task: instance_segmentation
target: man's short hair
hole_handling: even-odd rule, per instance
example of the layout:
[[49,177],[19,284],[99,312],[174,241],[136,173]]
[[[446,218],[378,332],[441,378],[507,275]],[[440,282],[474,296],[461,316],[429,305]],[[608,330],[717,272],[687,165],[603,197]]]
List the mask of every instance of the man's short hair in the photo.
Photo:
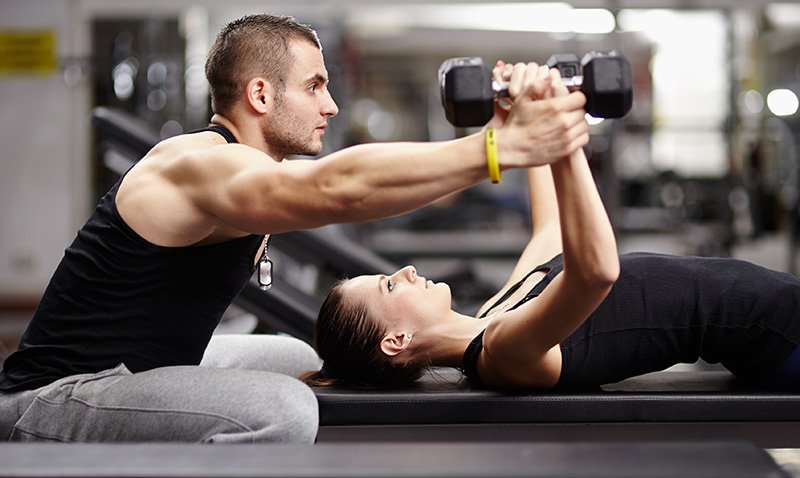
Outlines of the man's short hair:
[[290,42],[294,40],[306,40],[322,49],[321,44],[316,32],[308,26],[297,22],[293,17],[264,14],[257,14],[243,17],[228,23],[218,34],[209,51],[205,66],[205,73],[211,89],[212,109],[214,113],[227,114],[239,99],[248,81],[255,77],[262,76],[274,86],[276,98],[280,99],[285,88],[284,79],[292,59],[289,49]]

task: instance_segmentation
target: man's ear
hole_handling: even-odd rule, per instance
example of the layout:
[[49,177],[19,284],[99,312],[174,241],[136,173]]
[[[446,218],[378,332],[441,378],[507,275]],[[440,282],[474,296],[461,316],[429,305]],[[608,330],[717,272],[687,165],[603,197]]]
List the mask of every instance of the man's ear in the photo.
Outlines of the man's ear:
[[382,352],[389,356],[395,356],[407,348],[412,340],[412,335],[407,332],[391,332],[386,334],[380,344]]
[[271,85],[264,77],[257,77],[252,79],[248,82],[246,91],[247,95],[247,104],[256,112],[262,114],[266,113],[270,107],[270,102],[273,97],[273,93]]

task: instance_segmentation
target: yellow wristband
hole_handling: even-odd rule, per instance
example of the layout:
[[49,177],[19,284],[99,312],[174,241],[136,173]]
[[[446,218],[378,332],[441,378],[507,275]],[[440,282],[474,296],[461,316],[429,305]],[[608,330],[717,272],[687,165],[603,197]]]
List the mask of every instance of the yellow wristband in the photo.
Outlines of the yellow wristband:
[[495,128],[487,128],[485,136],[486,151],[487,163],[489,172],[489,176],[493,184],[497,184],[501,182],[501,172],[499,167],[497,147],[496,132]]

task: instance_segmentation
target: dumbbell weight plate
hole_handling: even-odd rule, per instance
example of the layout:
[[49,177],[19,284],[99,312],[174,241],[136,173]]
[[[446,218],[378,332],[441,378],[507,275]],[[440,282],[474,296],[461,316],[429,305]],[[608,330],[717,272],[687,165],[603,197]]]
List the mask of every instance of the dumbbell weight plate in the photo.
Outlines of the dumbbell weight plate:
[[455,126],[460,127],[481,126],[490,120],[493,114],[494,100],[491,72],[480,57],[462,57],[448,59],[440,66],[439,75],[441,90],[441,99],[447,120]]
[[632,106],[632,83],[631,66],[626,58],[613,51],[608,53],[594,52],[586,54],[582,60],[583,83],[581,89],[587,97],[586,110],[592,116],[604,118],[621,118],[629,112]]

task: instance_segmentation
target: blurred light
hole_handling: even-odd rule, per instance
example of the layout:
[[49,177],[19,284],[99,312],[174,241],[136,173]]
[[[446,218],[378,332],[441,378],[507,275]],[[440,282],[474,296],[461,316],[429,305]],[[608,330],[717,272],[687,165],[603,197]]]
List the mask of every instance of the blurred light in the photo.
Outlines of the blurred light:
[[762,113],[764,105],[764,100],[762,95],[758,91],[754,90],[749,90],[740,94],[740,99],[741,103],[748,112],[755,114]]
[[174,120],[169,120],[163,124],[160,131],[160,135],[162,139],[164,139],[178,135],[183,133],[183,127],[178,121]]
[[147,79],[150,84],[155,86],[159,86],[163,84],[167,77],[167,68],[165,64],[161,62],[155,62],[149,66],[147,72]]
[[383,141],[391,139],[395,137],[397,133],[398,125],[396,118],[389,112],[384,109],[378,102],[370,98],[360,98],[354,102],[351,111],[351,119],[357,128],[364,130],[372,139]]
[[594,125],[598,125],[604,121],[604,118],[595,117],[591,116],[588,112],[585,115],[586,120],[590,126]]
[[577,9],[566,3],[545,3],[442,4],[416,5],[405,5],[392,8],[381,7],[363,8],[350,17],[354,27],[367,34],[377,35],[388,32],[395,34],[399,31],[413,28],[428,28],[534,32],[603,34],[613,32],[617,26],[614,15],[607,9]]
[[75,86],[79,83],[83,76],[83,71],[81,66],[77,64],[72,64],[64,70],[64,81],[67,86]]
[[620,11],[617,17],[620,28],[624,31],[631,32],[641,32],[653,42],[658,42],[672,38],[676,38],[675,33],[675,27],[680,23],[680,19],[674,11],[661,9],[643,10],[635,10],[628,9]]
[[786,89],[777,89],[770,92],[767,96],[767,106],[772,113],[777,116],[789,116],[794,114],[797,112],[799,105],[799,101],[797,96],[793,91]]
[[186,68],[184,81],[187,94],[187,102],[192,106],[203,105],[207,99],[203,93],[207,91],[207,83],[204,71],[203,66],[198,64],[194,64]]
[[[727,71],[730,67],[729,44],[729,20],[722,10],[623,9],[617,16],[619,29],[625,32],[634,32],[652,42],[650,69],[652,80],[651,105],[655,131],[667,132],[683,130],[714,131],[729,116],[730,100],[727,93],[730,87],[728,76],[707,72]],[[709,150],[709,155],[705,156],[689,152],[683,137],[658,136],[654,134],[652,138],[654,165],[657,169],[681,169],[692,174],[719,171],[722,166],[718,138],[710,135],[692,137],[690,141],[697,141],[697,147]]]
[[376,101],[370,98],[359,98],[352,103],[351,112],[351,119],[360,126],[365,127],[368,121],[369,116],[375,111],[380,109],[380,107]]
[[603,9],[574,9],[572,12],[571,27],[571,31],[578,33],[595,33],[599,34],[610,33],[614,31],[616,27],[616,20],[613,14],[609,10]]
[[[720,29],[724,31],[726,21],[723,13],[718,11],[683,11],[667,9],[625,9],[618,12],[617,19],[619,29],[626,32],[639,32],[655,43],[703,46],[698,44],[699,35],[712,36],[719,34]],[[676,31],[681,33],[676,35]]]
[[391,139],[395,134],[397,127],[397,123],[393,115],[388,112],[381,110],[376,110],[371,113],[367,121],[367,129],[370,135],[377,140],[381,140],[383,141]]
[[135,58],[129,57],[116,65],[112,71],[113,88],[117,98],[123,101],[128,100],[133,94],[135,83],[135,79],[138,69],[138,62]]
[[765,6],[765,13],[770,23],[780,29],[794,29],[800,26],[800,4],[794,3],[771,3]]
[[[186,128],[204,124],[207,120],[208,98],[209,87],[204,74],[204,67],[206,56],[207,46],[210,42],[209,33],[210,18],[207,6],[195,5],[184,10],[184,15],[180,17],[182,33],[186,39],[185,54],[185,69],[183,78],[186,106]],[[178,73],[175,78],[180,78]]]
[[153,111],[158,111],[164,108],[167,102],[167,96],[166,92],[162,89],[157,89],[150,92],[147,97],[147,107]]

